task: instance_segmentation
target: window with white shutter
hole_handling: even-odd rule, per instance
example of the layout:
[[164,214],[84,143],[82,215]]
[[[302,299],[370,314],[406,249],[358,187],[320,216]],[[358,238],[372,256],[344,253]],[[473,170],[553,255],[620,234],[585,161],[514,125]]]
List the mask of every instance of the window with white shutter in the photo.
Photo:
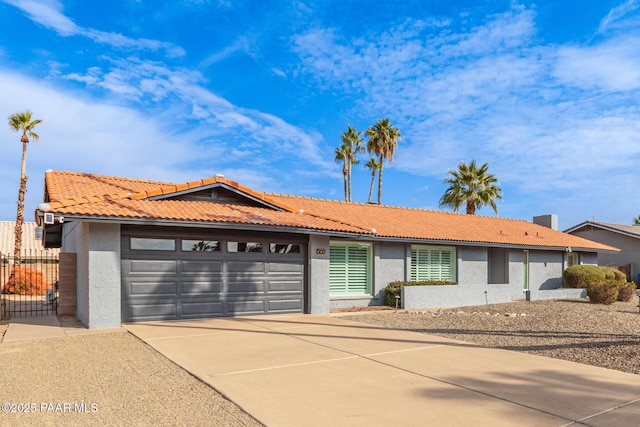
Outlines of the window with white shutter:
[[456,260],[454,247],[424,246],[413,245],[411,251],[411,281],[439,280],[454,282],[456,277],[455,270]]
[[371,246],[367,244],[337,243],[330,243],[330,295],[362,295],[371,293],[371,277],[370,258]]

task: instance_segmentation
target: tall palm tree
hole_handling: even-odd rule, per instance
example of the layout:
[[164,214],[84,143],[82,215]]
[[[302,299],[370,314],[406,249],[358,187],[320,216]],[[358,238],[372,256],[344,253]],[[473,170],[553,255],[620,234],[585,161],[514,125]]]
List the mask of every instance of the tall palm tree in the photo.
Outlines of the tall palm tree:
[[348,148],[344,144],[339,147],[335,149],[334,154],[335,152],[335,159],[336,163],[342,163],[343,181],[344,191],[345,197],[345,201],[348,201],[347,177],[348,173]]
[[380,164],[375,157],[372,157],[365,165],[365,167],[370,169],[371,171],[371,180],[369,193],[368,200],[369,205],[371,202],[373,187],[377,171],[380,169]]
[[22,132],[21,140],[22,144],[21,176],[18,197],[16,223],[15,228],[14,265],[20,265],[21,261],[22,235],[22,227],[24,220],[24,201],[27,183],[26,168],[27,145],[30,137],[34,141],[39,141],[39,135],[34,132],[34,128],[43,120],[32,119],[32,112],[26,109],[23,113],[16,113],[8,117],[9,128],[17,132]]
[[383,118],[367,129],[366,134],[369,138],[367,145],[367,151],[376,155],[379,159],[378,194],[378,204],[381,204],[382,198],[383,164],[385,159],[392,163],[395,151],[398,145],[397,141],[401,136],[400,131],[391,124],[387,118]]
[[487,173],[489,164],[485,163],[478,168],[474,159],[472,162],[468,165],[464,162],[459,163],[457,171],[449,170],[450,178],[445,179],[445,183],[450,184],[440,201],[440,206],[447,206],[452,207],[455,212],[464,204],[466,205],[466,214],[474,215],[476,210],[485,205],[490,205],[497,215],[498,209],[495,200],[502,199],[501,190],[497,185],[498,180],[491,174]]
[[637,216],[639,217],[634,218],[633,221],[633,225],[636,226],[640,226],[640,215]]
[[363,141],[360,131],[356,131],[353,127],[349,125],[347,131],[344,131],[341,136],[342,146],[346,148],[348,156],[347,163],[347,188],[346,201],[352,201],[352,193],[351,189],[352,175],[352,165],[359,163],[359,159],[356,157],[358,153],[362,152],[366,149],[361,144]]

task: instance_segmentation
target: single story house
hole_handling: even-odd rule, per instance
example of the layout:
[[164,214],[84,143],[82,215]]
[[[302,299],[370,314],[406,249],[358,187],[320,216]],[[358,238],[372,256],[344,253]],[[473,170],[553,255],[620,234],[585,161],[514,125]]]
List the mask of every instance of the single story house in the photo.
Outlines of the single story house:
[[[36,211],[36,220],[43,225],[45,247],[61,247],[61,289],[73,277],[77,317],[90,328],[111,326],[126,322],[269,313],[327,313],[333,308],[383,304],[384,289],[390,281],[436,279],[457,282],[457,299],[477,291],[506,295],[507,300],[523,299],[523,290],[553,289],[562,286],[562,271],[579,256],[580,263],[597,264],[597,252],[617,249],[527,221],[255,192],[220,175],[197,181],[179,184],[70,172],[46,171],[44,201]],[[445,301],[452,307],[465,302],[457,300]]]
[[599,254],[598,261],[600,265],[611,266],[615,266],[627,273],[627,280],[634,281],[640,287],[640,226],[626,225],[594,221],[585,221],[566,230],[565,233],[580,237],[611,246],[619,248],[620,252],[604,252]]

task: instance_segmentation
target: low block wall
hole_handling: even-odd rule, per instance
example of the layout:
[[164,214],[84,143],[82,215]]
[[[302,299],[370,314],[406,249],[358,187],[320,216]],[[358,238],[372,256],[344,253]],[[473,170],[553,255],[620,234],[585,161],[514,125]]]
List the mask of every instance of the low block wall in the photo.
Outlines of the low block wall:
[[559,288],[561,289],[543,290],[531,290],[531,300],[535,301],[536,300],[565,299],[569,299],[586,298],[587,294],[586,289],[566,288]]
[[[402,286],[401,291],[401,304],[403,309],[416,309],[445,308],[504,303],[525,299],[525,292],[508,284],[498,285],[483,286],[462,286],[458,285],[444,286]],[[530,294],[531,300],[566,299],[575,298],[586,298],[586,289],[567,289],[563,288],[550,290],[532,290]]]

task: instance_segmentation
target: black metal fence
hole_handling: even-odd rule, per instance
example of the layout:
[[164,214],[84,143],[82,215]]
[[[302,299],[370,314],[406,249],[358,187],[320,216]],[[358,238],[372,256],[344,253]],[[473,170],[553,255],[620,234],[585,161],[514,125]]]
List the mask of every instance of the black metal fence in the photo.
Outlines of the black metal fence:
[[26,251],[21,257],[20,264],[16,264],[13,254],[0,253],[0,277],[1,305],[0,312],[2,320],[25,316],[52,315],[57,313],[58,299],[59,257],[57,253],[48,251]]

